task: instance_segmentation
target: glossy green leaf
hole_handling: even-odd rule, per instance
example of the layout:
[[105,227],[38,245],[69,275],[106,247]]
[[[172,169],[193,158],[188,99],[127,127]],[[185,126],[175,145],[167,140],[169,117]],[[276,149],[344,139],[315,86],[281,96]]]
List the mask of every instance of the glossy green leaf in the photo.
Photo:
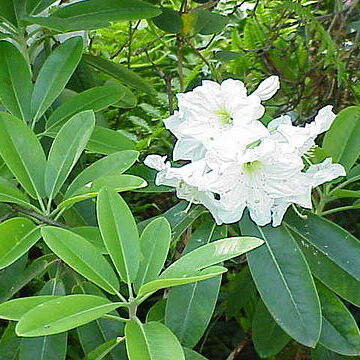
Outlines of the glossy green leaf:
[[0,113],[0,154],[8,167],[30,196],[36,198],[45,196],[44,183],[44,177],[46,160],[45,155],[40,143],[34,133],[26,126],[24,122],[9,114],[4,113]]
[[163,298],[158,301],[151,307],[147,313],[146,318],[146,322],[154,321],[158,321],[164,323],[165,315],[166,302],[167,300]]
[[[171,288],[167,296],[165,323],[174,333],[182,344],[191,348],[195,346],[204,333],[210,321],[215,308],[219,292],[221,281],[221,275],[207,280]],[[217,227],[211,218],[204,218],[201,224],[191,236],[184,251],[185,254],[210,242],[220,238],[226,237],[226,227]]]
[[169,8],[162,8],[162,13],[152,19],[153,23],[159,28],[164,31],[169,33],[176,34],[180,32],[182,28],[182,21],[179,12]]
[[81,58],[83,47],[83,39],[79,37],[74,37],[67,40],[56,48],[45,61],[40,71],[34,86],[31,104],[34,121],[38,120],[57,98],[65,87],[68,81],[75,70]]
[[23,315],[38,305],[53,299],[58,298],[54,296],[30,296],[32,297],[27,297],[14,299],[0,304],[0,319],[13,320],[18,321]]
[[216,33],[222,31],[225,26],[228,22],[228,20],[225,16],[202,9],[196,11],[197,18],[195,25],[195,31],[203,35],[208,35]]
[[[192,207],[187,211],[184,210],[188,207],[188,203],[184,201],[177,204],[161,215],[168,220],[172,230],[172,242],[176,242],[180,237],[192,224],[197,218],[206,212],[203,206],[198,205]],[[148,223],[153,220],[153,218],[141,222],[138,225],[139,231],[143,230]]]
[[263,244],[264,241],[258,238],[252,237],[234,237],[215,241],[194,250],[183,256],[167,268],[160,276],[162,278],[166,278],[177,277],[188,274],[190,272],[200,270],[212,265],[217,264],[223,261],[236,257],[256,248]]
[[1,41],[0,44],[0,98],[4,106],[15,116],[28,122],[31,120],[31,98],[33,89],[32,80],[32,76],[30,72],[30,68],[25,59],[18,49],[12,44],[6,41]]
[[137,290],[144,284],[157,278],[161,271],[165,263],[169,249],[171,237],[171,229],[168,222],[165,218],[161,217],[155,219],[146,226],[141,235],[140,242],[140,248],[142,257],[140,263],[136,279],[134,283]]
[[95,29],[108,26],[113,21],[124,21],[150,18],[159,14],[160,10],[147,2],[136,0],[119,0],[115,2],[112,0],[103,0],[99,2],[96,0],[88,0],[81,2],[77,2],[62,7],[53,13],[49,18],[45,18],[49,27],[56,30],[64,31],[87,30]]
[[80,236],[68,230],[50,226],[42,228],[41,232],[46,243],[53,252],[66,263],[77,271],[82,275],[108,292],[114,294],[118,292],[119,284],[116,276],[110,265],[94,245]]
[[81,236],[91,243],[103,254],[107,254],[108,252],[104,244],[99,228],[95,226],[80,226],[78,227],[72,228],[71,231]]
[[356,304],[360,304],[360,241],[344,229],[332,222],[316,215],[307,212],[307,219],[302,219],[292,212],[289,212],[285,218],[286,226],[297,235],[303,250],[306,255],[312,271],[316,277],[320,279],[325,285],[346,299]]
[[[64,333],[46,336],[27,338],[22,338],[20,347],[19,360],[65,360],[67,351],[67,332]],[[65,288],[63,283],[57,276],[60,274],[56,273],[56,277],[51,279],[47,282],[45,284],[39,293],[39,295],[47,296],[51,296],[52,300],[56,297],[65,295]]]
[[359,360],[359,357],[349,357],[338,354],[318,344],[315,349],[312,349],[311,354],[311,359],[314,360]]
[[50,199],[53,199],[58,192],[73,168],[85,147],[91,135],[95,125],[95,117],[93,111],[86,111],[73,116],[61,129],[57,135],[51,147],[48,157],[45,173],[45,184],[46,192]]
[[31,15],[40,13],[46,9],[56,1],[57,0],[27,0],[26,3],[26,12]]
[[0,18],[2,18],[6,20],[16,26],[17,26],[17,18],[16,14],[13,0],[4,0],[0,1]]
[[139,321],[133,321],[126,324],[125,331],[127,351],[129,360],[185,360],[184,354],[180,344],[172,332],[164,325],[158,322],[150,322],[142,325]]
[[332,192],[332,196],[333,195],[340,198],[360,198],[360,191],[349,190],[345,189],[339,189]]
[[191,349],[185,348],[183,348],[186,360],[207,360],[206,358],[198,353]]
[[124,66],[102,58],[96,56],[88,55],[84,55],[83,57],[86,63],[99,70],[129,86],[152,95],[154,94],[154,90],[152,86],[140,76],[131,70]]
[[26,337],[43,336],[60,333],[72,329],[90,322],[123,305],[120,303],[113,303],[102,297],[90,295],[69,295],[51,300],[37,306],[25,314],[20,320],[16,327],[16,331],[17,335]]
[[2,360],[14,360],[14,356],[17,356],[19,351],[20,343],[21,339],[15,335],[15,323],[10,321],[8,325],[5,329],[0,341],[0,353],[2,357]]
[[110,154],[121,151],[126,150],[135,150],[135,143],[127,137],[116,131],[111,129],[100,126],[96,126],[94,130],[86,147],[86,149],[96,153],[105,154]]
[[352,179],[352,181],[356,181],[354,180],[360,179],[360,165],[356,165],[358,166],[355,166],[349,171],[347,175],[347,179]]
[[60,127],[68,120],[75,115],[80,112],[91,110],[95,112],[102,110],[119,101],[125,96],[125,94],[122,87],[118,86],[98,86],[87,90],[72,97],[55,109],[46,122],[46,130],[51,131]]
[[64,208],[72,206],[74,203],[95,197],[97,196],[102,187],[108,187],[113,189],[117,192],[121,192],[133,190],[141,188],[146,186],[147,184],[143,179],[135,176],[126,174],[122,175],[109,175],[101,177],[97,179],[88,186],[83,187],[77,191],[69,198],[65,200],[58,205],[59,208]]
[[140,252],[139,237],[137,227],[135,221],[129,208],[125,201],[113,190],[104,187],[99,194],[97,204],[97,214],[99,226],[105,245],[116,268],[123,281],[128,282],[133,281],[136,277],[139,266],[140,256]]
[[322,146],[325,151],[333,160],[333,162],[337,162],[343,165],[347,171],[354,165],[360,154],[360,143],[358,140],[360,136],[360,106],[351,106],[341,111],[336,117],[330,128],[325,135]]
[[10,299],[32,280],[37,277],[44,273],[50,263],[47,260],[40,258],[32,262],[29,266],[25,267],[26,255],[25,255],[6,268],[0,271],[0,302],[6,301]]
[[[124,332],[124,323],[103,318],[98,318],[92,322],[77,328],[77,332],[81,346],[85,354],[91,353],[103,344],[112,339],[123,336]],[[73,289],[73,293],[88,294],[104,297],[104,295],[100,289],[95,285],[89,282],[80,282]],[[120,344],[111,351],[106,358],[106,360],[116,360],[125,358],[126,352],[124,344]],[[112,315],[117,315],[116,311],[108,313]]]
[[31,207],[31,205],[27,196],[12,183],[4,178],[0,177],[0,201],[3,202],[8,202],[17,204],[21,205],[25,207]]
[[299,247],[289,231],[284,227],[274,227],[270,226],[260,227],[254,224],[247,215],[240,224],[242,234],[261,237],[266,242],[263,246],[247,254],[247,258],[252,275],[262,299],[272,316],[281,328],[299,342],[307,346],[314,346],[317,342],[320,335],[321,323],[321,317],[320,304],[314,283],[309,268]]
[[0,226],[0,269],[7,267],[18,259],[28,251],[40,238],[40,228],[35,226],[33,222],[27,218],[19,217],[15,217],[1,223]]
[[258,303],[253,317],[252,328],[252,337],[255,348],[257,352],[261,358],[269,358],[275,355],[283,349],[290,340],[290,337],[279,327],[266,308],[263,302],[260,299]]
[[124,340],[123,338],[119,337],[115,338],[107,341],[103,344],[100,345],[95,349],[85,356],[84,360],[99,360],[103,359],[120,343]]
[[138,158],[139,152],[131,150],[124,150],[126,151],[117,152],[109,155],[99,160],[92,164],[80,173],[72,182],[67,189],[66,193],[64,197],[67,198],[71,197],[78,190],[97,179],[107,175],[116,174],[121,174],[132,166]]
[[161,278],[161,277],[157,279],[147,283],[142,286],[139,291],[139,296],[141,296],[155,292],[158,290],[171,287],[176,286],[193,283],[199,281],[205,280],[214,277],[218,276],[227,271],[227,269],[221,266],[212,266],[205,269],[197,271],[190,272],[190,271],[186,274],[171,277]]
[[322,328],[319,343],[333,351],[344,355],[353,356],[360,355],[360,332],[355,320],[344,304],[329,290],[324,285],[319,284],[317,286],[321,303],[323,317],[322,322]]

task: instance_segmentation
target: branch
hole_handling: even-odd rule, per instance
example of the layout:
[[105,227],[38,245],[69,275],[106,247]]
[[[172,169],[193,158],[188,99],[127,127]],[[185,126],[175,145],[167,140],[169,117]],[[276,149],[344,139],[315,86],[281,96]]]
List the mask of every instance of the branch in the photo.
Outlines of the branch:
[[48,217],[42,215],[35,212],[31,210],[27,209],[15,204],[11,204],[11,206],[14,212],[16,212],[24,214],[40,221],[41,223],[55,226],[63,228],[68,228],[67,226],[61,223],[48,218]]
[[246,334],[244,338],[240,341],[236,348],[230,353],[226,360],[234,360],[238,354],[242,351],[245,346],[250,340],[250,334]]

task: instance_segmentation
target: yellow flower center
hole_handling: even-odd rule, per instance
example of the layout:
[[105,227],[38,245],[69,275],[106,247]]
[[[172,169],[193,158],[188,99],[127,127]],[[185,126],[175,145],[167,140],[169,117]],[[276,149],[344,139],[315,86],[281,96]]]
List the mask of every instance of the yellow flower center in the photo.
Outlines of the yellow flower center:
[[242,164],[242,168],[243,172],[244,172],[248,174],[252,174],[258,171],[263,167],[263,163],[257,160],[256,160],[252,162],[249,162]]
[[223,109],[221,109],[217,111],[216,114],[218,116],[218,120],[221,125],[228,125],[233,123],[233,119],[231,114],[227,111]]

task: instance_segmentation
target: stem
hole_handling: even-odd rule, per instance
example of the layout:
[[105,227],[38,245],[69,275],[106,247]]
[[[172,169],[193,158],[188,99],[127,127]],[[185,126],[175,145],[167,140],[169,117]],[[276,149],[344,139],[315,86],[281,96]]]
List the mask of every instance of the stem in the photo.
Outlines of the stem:
[[330,195],[337,190],[338,190],[355,181],[360,180],[360,175],[359,175],[357,176],[356,176],[343,182],[330,191],[329,194]]
[[178,34],[176,42],[177,51],[178,69],[179,76],[180,92],[184,92],[185,88],[184,87],[184,83],[183,64],[183,57],[182,44],[182,40],[180,36]]
[[350,205],[351,206],[348,206],[340,207],[328,210],[321,213],[319,215],[323,216],[335,213],[342,211],[350,210],[354,209],[358,209],[358,207]]
[[127,299],[119,292],[117,290],[116,294],[122,302],[128,303]]
[[124,322],[128,322],[131,320],[129,319],[128,319],[112,315],[108,314],[106,314],[101,317],[104,319],[113,320],[115,321]]
[[15,211],[24,214],[33,218],[40,221],[42,223],[46,224],[63,228],[68,228],[67,226],[63,224],[48,218],[48,217],[45,216],[28,209],[27,209],[15,204],[14,204],[12,205],[11,205],[14,210]]

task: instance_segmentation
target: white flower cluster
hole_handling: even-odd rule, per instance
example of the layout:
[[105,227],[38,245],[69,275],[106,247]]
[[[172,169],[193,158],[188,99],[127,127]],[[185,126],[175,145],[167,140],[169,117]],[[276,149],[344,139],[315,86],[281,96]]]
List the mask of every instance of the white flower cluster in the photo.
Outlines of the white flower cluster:
[[179,110],[172,116],[164,121],[166,126],[177,138],[173,153],[173,160],[188,160],[189,163],[180,167],[172,167],[165,157],[150,155],[145,160],[146,165],[159,171],[156,178],[156,184],[171,186],[176,188],[178,198],[185,199],[196,204],[201,203],[210,211],[217,223],[233,223],[241,219],[244,209],[248,208],[251,218],[261,227],[272,222],[273,226],[279,225],[288,207],[294,203],[306,208],[311,208],[311,191],[313,187],[346,174],[341,164],[332,164],[330,158],[319,164],[306,166],[303,161],[303,155],[315,145],[314,141],[318,134],[328,130],[335,117],[331,106],[326,106],[319,111],[314,121],[304,127],[293,126],[290,117],[285,115],[271,121],[267,127],[259,121],[265,110],[261,102],[272,97],[279,88],[278,76],[271,76],[261,83],[253,93],[248,95],[244,85],[241,81],[230,79],[224,81],[220,84],[210,81],[203,81],[202,85],[189,92],[177,95]]

